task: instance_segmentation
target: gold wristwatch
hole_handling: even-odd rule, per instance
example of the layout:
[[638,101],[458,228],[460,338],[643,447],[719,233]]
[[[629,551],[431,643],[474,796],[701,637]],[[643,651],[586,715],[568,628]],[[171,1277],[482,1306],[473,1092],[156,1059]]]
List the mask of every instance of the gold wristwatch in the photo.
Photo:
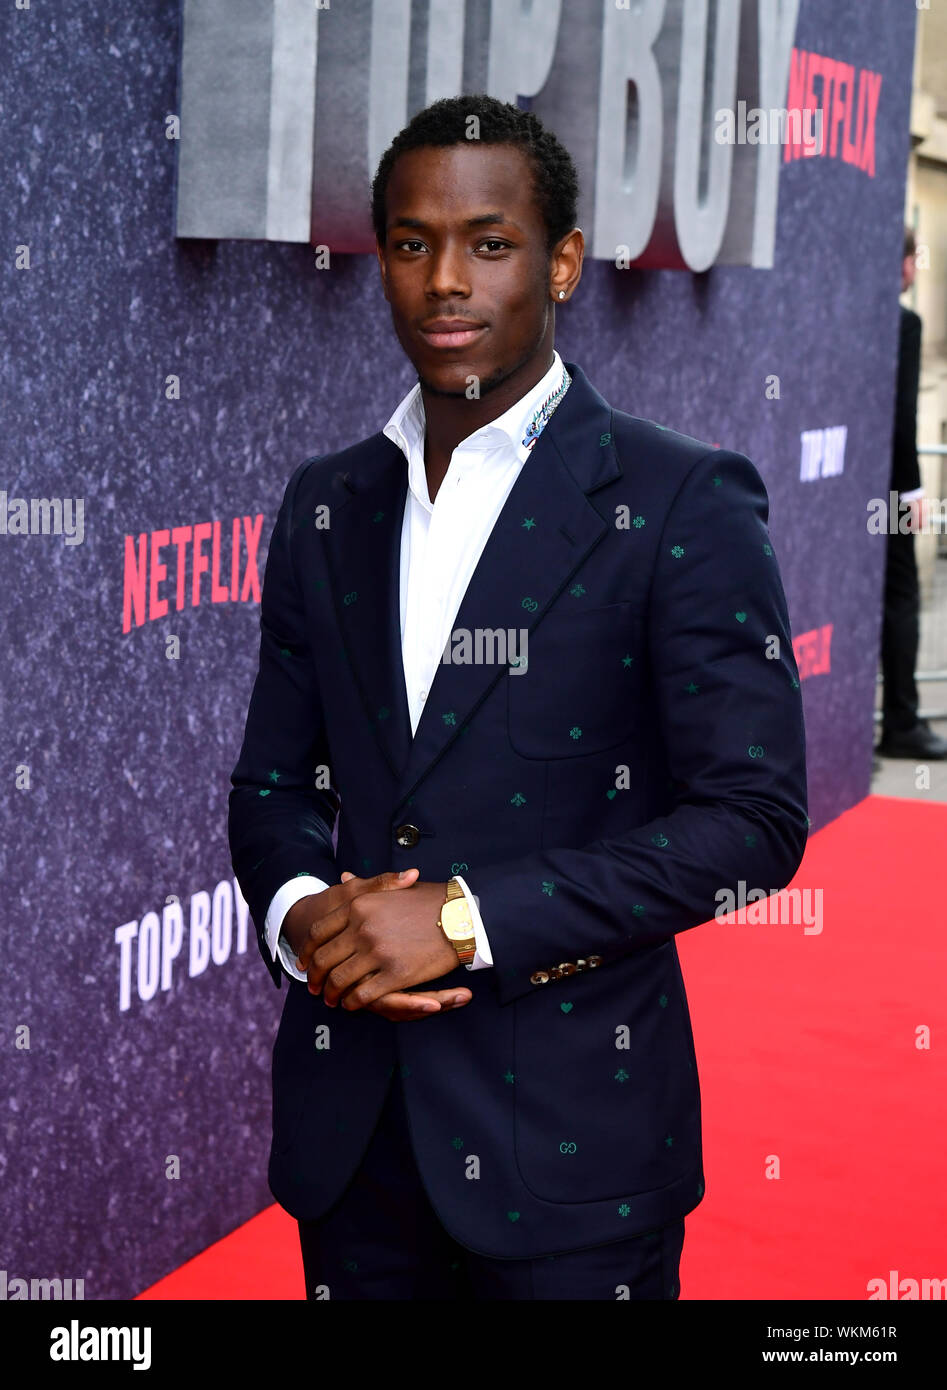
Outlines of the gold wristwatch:
[[438,923],[456,952],[460,963],[466,965],[474,960],[476,949],[474,926],[469,907],[463,889],[454,877],[447,881],[447,896],[440,913]]

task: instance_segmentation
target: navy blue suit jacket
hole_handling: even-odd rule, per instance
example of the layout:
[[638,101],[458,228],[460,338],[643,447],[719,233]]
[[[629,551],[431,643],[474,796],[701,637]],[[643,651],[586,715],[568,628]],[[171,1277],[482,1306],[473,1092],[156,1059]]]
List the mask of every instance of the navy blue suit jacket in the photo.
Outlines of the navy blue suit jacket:
[[[274,981],[289,985],[273,1055],[273,1130],[268,1182],[277,1200],[297,1219],[319,1218],[350,1181],[373,1132],[393,1070],[401,1070],[420,1175],[443,1225],[468,1248],[493,1257],[535,1257],[624,1238],[686,1215],[704,1195],[697,1063],[674,935],[713,919],[720,889],[785,887],[801,863],[808,829],[803,710],[783,587],[767,526],[768,496],[751,461],[611,408],[571,362],[572,384],[526,461],[490,536],[454,623],[454,629],[528,629],[527,672],[512,674],[508,665],[440,664],[412,739],[400,647],[399,554],[408,469],[402,452],[381,433],[337,454],[304,461],[289,480],[271,538],[262,593],[260,662],[229,802],[232,859]],[[474,995],[467,1007],[398,1025],[366,1011],[331,1010],[272,962],[261,936],[270,898],[287,879],[306,872],[336,884],[344,868],[364,876],[413,866],[433,882],[461,873],[478,899],[496,964],[474,973],[459,967],[431,986],[468,985]],[[395,834],[406,823],[421,832],[416,848],[401,848]],[[331,769],[331,789],[314,786],[318,766]],[[321,505],[328,505],[329,527],[314,524]]]

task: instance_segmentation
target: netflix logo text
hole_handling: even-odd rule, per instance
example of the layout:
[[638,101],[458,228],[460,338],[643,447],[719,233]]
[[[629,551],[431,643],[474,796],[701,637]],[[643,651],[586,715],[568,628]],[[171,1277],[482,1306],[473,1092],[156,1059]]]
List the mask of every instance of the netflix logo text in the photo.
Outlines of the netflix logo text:
[[173,606],[178,613],[186,606],[196,607],[202,602],[260,602],[260,582],[257,559],[263,521],[263,514],[239,516],[227,521],[216,520],[125,536],[124,547],[123,606],[122,632],[166,616]]
[[[798,134],[786,143],[783,161],[818,156],[837,158],[875,178],[875,138],[877,114],[883,79],[882,74],[853,66],[824,55],[792,48],[787,104],[788,112],[820,110],[822,114],[822,134],[820,143],[807,142]],[[793,128],[797,133],[800,127],[796,123]]]
[[800,681],[822,674],[829,674],[831,670],[831,644],[833,624],[829,623],[799,634],[794,638],[792,644]]

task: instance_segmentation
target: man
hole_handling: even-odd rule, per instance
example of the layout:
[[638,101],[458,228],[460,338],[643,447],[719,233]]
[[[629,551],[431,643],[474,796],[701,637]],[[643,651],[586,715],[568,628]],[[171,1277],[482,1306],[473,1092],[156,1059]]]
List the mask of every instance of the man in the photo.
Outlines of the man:
[[[947,758],[947,742],[935,734],[926,721],[918,718],[918,696],[915,673],[919,641],[920,594],[915,549],[915,532],[922,526],[924,505],[916,442],[916,423],[921,351],[921,318],[904,304],[900,305],[900,328],[890,489],[899,494],[899,503],[912,503],[908,530],[888,530],[884,589],[881,652],[883,683],[882,737],[876,751],[883,756],[922,760]],[[916,242],[913,230],[905,226],[902,267],[902,295],[913,285],[916,272]]]
[[685,1216],[704,1195],[696,1060],[674,934],[714,917],[718,891],[745,882],[782,888],[800,865],[807,833],[803,714],[785,600],[768,531],[766,489],[749,460],[614,410],[554,347],[555,309],[577,290],[584,256],[572,159],[532,115],[487,97],[461,96],[419,112],[382,158],[372,189],[379,266],[395,332],[419,379],[380,433],[336,455],[304,461],[290,479],[271,539],[262,597],[260,665],[231,796],[232,857],[275,982],[291,977],[273,1057],[273,1138],[268,1181],[277,1200],[298,1219],[309,1298],[675,1299]]

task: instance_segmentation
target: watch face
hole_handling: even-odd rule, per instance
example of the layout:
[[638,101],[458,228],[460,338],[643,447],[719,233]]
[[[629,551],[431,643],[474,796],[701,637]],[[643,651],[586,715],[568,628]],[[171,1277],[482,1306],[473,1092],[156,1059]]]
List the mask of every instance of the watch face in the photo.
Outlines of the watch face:
[[447,901],[443,906],[441,912],[441,923],[444,931],[452,941],[462,941],[473,937],[473,925],[467,904],[463,898]]

